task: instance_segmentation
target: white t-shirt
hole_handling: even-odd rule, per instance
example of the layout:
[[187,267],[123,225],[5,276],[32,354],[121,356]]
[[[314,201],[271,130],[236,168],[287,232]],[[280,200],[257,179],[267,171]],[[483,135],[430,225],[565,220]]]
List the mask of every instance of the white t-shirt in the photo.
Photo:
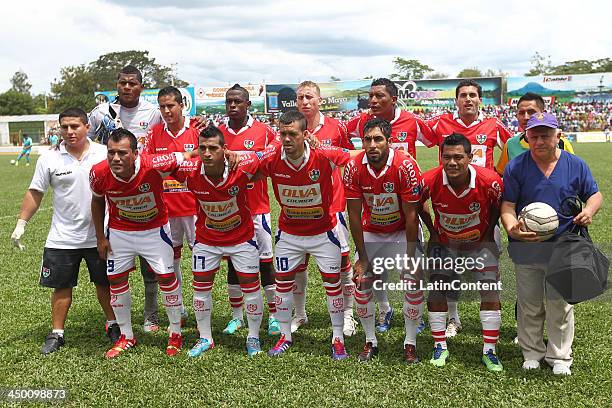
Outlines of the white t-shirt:
[[117,103],[103,103],[94,108],[89,115],[89,120],[90,128],[87,134],[89,138],[95,140],[96,136],[96,132],[100,132],[101,125],[106,128],[113,127],[112,123],[114,122],[109,112],[109,108],[112,108],[116,114],[120,118],[122,127],[128,130],[134,134],[138,140],[139,148],[143,145],[145,137],[149,129],[155,125],[162,122],[162,116],[157,106],[145,100],[140,100],[138,106],[131,108],[127,108]]
[[50,186],[53,190],[53,213],[51,225],[45,247],[59,249],[95,248],[97,243],[91,215],[91,192],[89,184],[89,175],[91,167],[101,161],[106,160],[107,148],[103,145],[89,141],[89,149],[80,162],[73,156],[66,151],[64,142],[60,143],[59,150],[55,149],[48,150],[38,159],[34,175],[29,188],[45,193]]

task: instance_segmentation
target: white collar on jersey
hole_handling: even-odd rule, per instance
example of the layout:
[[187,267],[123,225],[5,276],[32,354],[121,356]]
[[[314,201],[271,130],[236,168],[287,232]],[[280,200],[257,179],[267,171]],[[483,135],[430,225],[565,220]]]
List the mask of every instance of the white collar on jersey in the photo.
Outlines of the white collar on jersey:
[[364,154],[362,161],[362,164],[366,164],[368,172],[375,178],[379,178],[383,176],[391,165],[393,161],[395,153],[393,148],[389,148],[389,155],[384,169],[377,175],[370,165],[367,158],[367,154]]
[[468,128],[476,125],[484,120],[484,115],[482,111],[479,111],[478,118],[474,121],[468,126],[460,119],[458,111],[453,112],[453,119],[463,126],[464,127]]
[[316,133],[324,126],[325,120],[325,116],[323,113],[319,112],[318,111],[319,117],[319,122],[315,129],[310,133],[314,134]]
[[453,188],[449,185],[448,179],[444,169],[442,169],[443,185],[447,187],[457,198],[461,198],[468,194],[469,190],[475,188],[476,171],[471,164],[467,166],[470,173],[470,180],[468,188],[459,195],[455,192]]
[[289,167],[298,171],[306,165],[309,159],[310,153],[310,148],[309,143],[305,142],[304,141],[305,148],[304,153],[303,160],[299,167],[297,168],[293,165],[286,155],[286,154],[283,147],[281,145],[281,154],[280,156],[281,160],[285,161]]
[[[65,141],[62,140],[59,145],[59,150],[60,154],[67,154],[73,157],[67,150],[66,148]],[[88,138],[86,138],[87,140],[88,145],[86,150],[84,154],[81,159],[82,160],[89,154],[91,146],[92,141]]]
[[112,170],[110,171],[114,178],[119,181],[123,183],[128,183],[132,181],[137,175],[140,169],[141,159],[140,155],[138,155],[136,159],[134,164],[135,166],[135,170],[133,175],[130,179],[126,181],[115,175],[115,174]]
[[164,130],[165,130],[167,134],[174,138],[177,138],[183,133],[190,127],[190,116],[185,116],[184,114],[184,124],[183,126],[175,136],[169,129],[166,122],[164,121],[163,120],[164,126]]
[[216,184],[211,180],[208,177],[205,173],[205,168],[203,164],[202,162],[201,164],[201,168],[200,172],[204,179],[205,179],[212,185],[216,187],[223,185],[227,180],[229,175],[229,167],[228,163],[226,159],[224,159],[224,170],[223,175],[221,181],[217,184]]
[[254,119],[251,115],[247,113],[247,119],[248,117],[246,124],[241,129],[236,132],[229,126],[229,117],[225,118],[224,122],[228,131],[229,132],[235,135],[237,135],[244,131],[253,126],[254,120]]

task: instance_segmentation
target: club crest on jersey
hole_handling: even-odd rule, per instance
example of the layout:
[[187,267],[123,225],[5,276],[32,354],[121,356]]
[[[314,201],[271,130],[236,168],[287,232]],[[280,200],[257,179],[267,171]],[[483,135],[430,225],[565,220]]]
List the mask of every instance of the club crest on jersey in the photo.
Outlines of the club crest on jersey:
[[478,143],[483,144],[487,139],[487,135],[483,134],[478,134],[476,137],[476,141],[477,139]]
[[144,192],[142,193],[150,191],[150,184],[146,183],[144,183],[138,187],[139,191]]
[[480,203],[476,202],[471,202],[473,203],[470,203],[468,208],[469,208],[470,211],[476,211],[480,210]]
[[312,181],[316,181],[319,179],[320,175],[320,171],[318,169],[314,169],[309,172],[309,176]]
[[389,193],[393,192],[394,188],[394,183],[390,182],[385,182],[384,184],[383,182],[383,187],[386,192]]
[[251,149],[252,149],[255,143],[253,140],[244,140],[244,142],[243,143],[245,148],[250,150]]
[[228,189],[228,194],[232,196],[236,196],[237,195],[239,191],[239,187],[237,186],[233,186]]
[[405,141],[407,137],[407,132],[397,132],[397,139],[401,142]]
[[49,268],[43,266],[42,269],[42,276],[46,278],[49,277],[51,272]]
[[184,151],[186,152],[190,152],[194,150],[195,146],[194,144],[184,144]]

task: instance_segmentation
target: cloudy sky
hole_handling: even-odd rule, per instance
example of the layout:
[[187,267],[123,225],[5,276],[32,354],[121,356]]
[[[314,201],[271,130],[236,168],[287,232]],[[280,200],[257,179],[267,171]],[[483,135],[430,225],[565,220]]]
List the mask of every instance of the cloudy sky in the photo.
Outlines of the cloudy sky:
[[0,92],[10,88],[9,80],[15,71],[22,70],[28,74],[35,93],[49,91],[51,81],[59,75],[60,67],[91,62],[104,53],[134,49],[147,50],[163,65],[176,63],[179,77],[197,85],[264,81],[268,83],[293,82],[309,79],[323,82],[334,76],[343,79],[358,79],[368,75],[386,76],[393,72],[392,59],[397,56],[420,60],[438,71],[454,76],[463,68],[475,66],[521,75],[530,69],[529,59],[536,51],[550,56],[553,64],[579,59],[594,59],[612,56],[612,4],[601,0],[512,2],[427,0],[423,1],[318,1],[298,1],[176,0],[172,1],[146,0],[123,1],[119,0],[45,1],[3,1],[2,8],[0,70]]

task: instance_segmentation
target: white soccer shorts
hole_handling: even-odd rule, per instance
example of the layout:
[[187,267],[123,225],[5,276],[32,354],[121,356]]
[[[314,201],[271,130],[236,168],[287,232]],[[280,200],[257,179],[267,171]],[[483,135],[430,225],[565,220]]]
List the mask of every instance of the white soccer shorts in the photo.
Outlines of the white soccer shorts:
[[167,222],[163,227],[139,231],[125,231],[109,228],[107,233],[107,237],[110,243],[111,251],[108,255],[107,262],[107,275],[111,276],[135,269],[135,257],[139,255],[143,257],[148,263],[155,273],[160,274],[174,273],[174,253],[172,245],[170,226]]
[[276,271],[282,273],[293,271],[304,263],[306,254],[309,254],[315,257],[319,270],[325,273],[339,273],[341,261],[341,245],[336,228],[327,232],[311,236],[300,236],[294,235],[284,232],[279,229],[276,236],[275,259],[275,263]]
[[265,262],[271,262],[273,255],[272,234],[271,230],[270,213],[264,214],[257,214],[252,217],[255,230],[255,239],[259,248],[259,260]]
[[[385,268],[383,268],[384,260],[388,258],[395,260],[399,254],[403,258],[407,248],[406,234],[404,230],[387,233],[375,233],[364,231],[364,244],[369,261],[377,269],[385,269],[385,272],[390,272]],[[423,253],[419,240],[415,252],[415,258],[423,258]],[[415,277],[411,277],[407,275],[406,279],[418,279]],[[359,258],[358,253],[355,254],[355,261]]]
[[429,268],[435,270],[437,273],[448,276],[455,276],[464,274],[469,271],[465,270],[466,260],[470,259],[470,265],[476,265],[474,268],[470,269],[473,274],[475,281],[482,281],[495,282],[499,281],[499,262],[496,256],[487,248],[481,248],[470,251],[460,251],[451,249],[441,246],[437,246],[431,255],[433,259],[435,257],[446,259],[454,259],[455,271],[445,270],[441,271],[435,268]]
[[336,227],[336,232],[339,238],[341,246],[341,252],[343,256],[349,254],[350,250],[350,244],[349,231],[347,226],[346,215],[344,212],[338,212],[336,214],[337,222]]
[[190,216],[175,217],[169,218],[169,223],[172,237],[173,247],[178,247],[183,246],[184,241],[186,240],[190,248],[192,248],[194,244],[195,240],[195,224],[196,218],[195,214]]
[[254,238],[243,243],[231,246],[212,246],[196,242],[193,248],[192,257],[192,270],[194,273],[203,272],[215,272],[219,269],[221,260],[225,257],[230,258],[237,272],[259,274],[259,263],[258,248],[254,237]]

